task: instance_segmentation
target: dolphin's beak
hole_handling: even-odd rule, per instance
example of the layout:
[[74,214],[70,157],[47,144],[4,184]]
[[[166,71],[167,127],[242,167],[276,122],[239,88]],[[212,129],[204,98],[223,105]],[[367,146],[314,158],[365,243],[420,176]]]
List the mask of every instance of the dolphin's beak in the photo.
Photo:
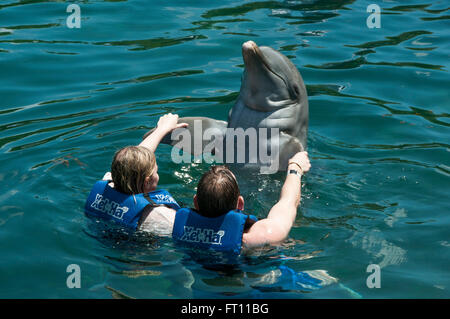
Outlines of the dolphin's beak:
[[266,64],[264,60],[264,57],[261,51],[257,45],[254,41],[248,41],[242,44],[242,53],[244,60],[245,65],[248,66],[253,63],[256,61],[254,60],[259,60],[264,64]]
[[243,55],[250,51],[254,52],[256,55],[256,50],[259,49],[255,42],[253,41],[246,41],[248,42],[243,43],[242,47]]
[[260,69],[264,66],[266,70],[278,76],[280,75],[273,71],[264,55],[260,49],[255,42],[250,40],[242,44],[242,53],[244,61],[245,67],[247,70],[252,69]]
[[[282,74],[278,74],[276,71],[275,72],[269,63],[270,59],[266,58],[262,51],[255,42],[250,40],[242,44],[242,53],[245,66],[246,73],[250,77],[266,77],[266,79],[271,79],[272,75],[277,77],[285,83],[286,88],[290,88],[287,82],[283,77]],[[251,80],[250,83],[258,83],[260,82],[256,80]]]

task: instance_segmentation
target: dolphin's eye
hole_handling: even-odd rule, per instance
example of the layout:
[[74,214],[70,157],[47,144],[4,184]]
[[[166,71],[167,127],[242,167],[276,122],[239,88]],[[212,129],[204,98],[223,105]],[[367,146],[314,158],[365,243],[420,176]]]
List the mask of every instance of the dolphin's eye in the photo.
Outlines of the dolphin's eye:
[[293,90],[294,88],[294,91],[298,96],[300,92],[299,91],[299,87],[296,85],[294,85]]

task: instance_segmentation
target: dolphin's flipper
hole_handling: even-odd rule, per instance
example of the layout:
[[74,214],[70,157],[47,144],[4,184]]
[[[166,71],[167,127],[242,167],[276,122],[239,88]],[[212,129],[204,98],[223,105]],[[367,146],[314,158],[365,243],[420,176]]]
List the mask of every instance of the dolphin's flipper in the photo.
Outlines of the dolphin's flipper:
[[[227,122],[213,119],[206,117],[183,117],[178,119],[178,123],[187,123],[189,127],[183,128],[179,128],[168,134],[162,139],[161,143],[168,144],[174,146],[180,145],[179,143],[185,144],[184,138],[189,138],[190,147],[189,147],[191,154],[196,156],[202,154],[205,150],[205,146],[206,146],[217,137],[223,137],[225,134],[227,126]],[[156,129],[154,128],[144,135],[144,139]],[[210,152],[214,150],[206,150]]]

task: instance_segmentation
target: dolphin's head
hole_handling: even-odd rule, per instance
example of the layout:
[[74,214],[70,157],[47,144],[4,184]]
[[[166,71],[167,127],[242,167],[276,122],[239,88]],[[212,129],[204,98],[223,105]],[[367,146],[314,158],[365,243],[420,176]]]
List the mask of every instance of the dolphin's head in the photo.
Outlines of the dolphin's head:
[[269,47],[258,47],[254,41],[247,41],[242,46],[242,53],[245,65],[245,69],[242,80],[241,91],[241,96],[246,106],[252,109],[265,112],[280,109],[300,102],[301,98],[306,96],[306,90],[298,70],[288,58],[279,52]]

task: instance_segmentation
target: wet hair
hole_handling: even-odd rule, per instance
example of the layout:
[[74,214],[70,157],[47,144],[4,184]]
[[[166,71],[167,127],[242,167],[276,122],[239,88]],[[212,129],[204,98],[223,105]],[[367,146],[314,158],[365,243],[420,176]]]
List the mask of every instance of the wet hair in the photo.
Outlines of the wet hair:
[[114,156],[111,166],[111,173],[115,189],[120,192],[127,194],[138,194],[144,192],[145,177],[152,176],[156,167],[156,159],[154,153],[146,147],[138,146],[127,146],[117,151]]
[[214,166],[202,176],[197,187],[197,204],[201,215],[208,217],[217,217],[227,213],[231,210],[235,209],[240,195],[239,187],[235,178],[231,171],[225,166]]

